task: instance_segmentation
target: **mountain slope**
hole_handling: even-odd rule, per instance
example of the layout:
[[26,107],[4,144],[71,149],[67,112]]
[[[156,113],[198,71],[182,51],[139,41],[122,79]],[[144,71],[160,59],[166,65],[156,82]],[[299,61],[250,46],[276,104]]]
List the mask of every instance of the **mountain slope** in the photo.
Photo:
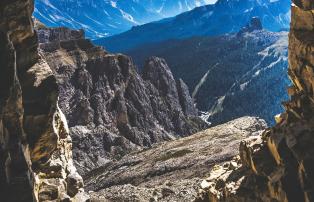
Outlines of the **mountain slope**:
[[287,86],[291,85],[288,75],[286,77],[288,65],[288,48],[287,32],[278,33],[278,39],[261,51],[257,53],[260,57],[259,61],[254,66],[235,81],[225,94],[217,98],[209,111],[209,117],[208,121],[216,123],[221,123],[239,116],[246,115],[255,115],[264,118],[268,123],[273,124],[275,121],[274,116],[282,112],[283,108],[280,104],[288,99],[286,88]]
[[141,26],[137,26],[128,31],[118,35],[101,39],[95,41],[96,44],[104,46],[108,50],[115,52],[123,52],[132,48],[145,44],[164,41],[170,39],[180,39],[195,36],[215,36],[228,33],[237,32],[253,17],[256,16],[260,18],[265,29],[272,31],[277,31],[289,27],[290,17],[290,0],[284,0],[273,1],[267,0],[243,0],[239,1],[235,0],[220,0],[214,5],[209,5],[196,8],[192,11],[186,12],[175,17],[161,20],[161,21],[149,23]]
[[[94,191],[91,196],[92,200],[99,201],[113,201],[117,202],[124,201],[134,201],[145,202],[150,201],[171,202],[169,201],[192,202],[196,198],[198,191],[201,187],[201,182],[200,178],[204,178],[213,164],[219,163],[219,164],[231,159],[238,154],[238,149],[240,142],[244,139],[249,137],[253,138],[264,130],[267,126],[264,120],[254,117],[243,117],[218,126],[213,127],[188,137],[166,142],[156,145],[150,149],[132,153],[111,164],[90,172],[85,179],[86,189],[90,191]],[[237,165],[233,163],[230,167]],[[226,168],[230,166],[225,164]]]
[[132,26],[139,25],[166,17],[173,16],[185,11],[190,10],[198,6],[206,4],[205,0],[186,1],[182,0],[160,0],[156,1],[146,0],[105,0],[101,1],[97,0],[65,0],[61,1],[57,0],[35,0],[35,7],[34,16],[46,25],[50,27],[57,27],[64,26],[75,29],[84,29],[88,37],[93,38],[97,38],[111,35],[123,32],[131,28]]
[[228,121],[245,115],[258,116],[266,120],[269,124],[273,124],[274,120],[273,116],[282,112],[281,102],[288,99],[286,92],[286,86],[290,84],[286,75],[287,67],[287,32],[282,32],[276,33],[263,30],[255,30],[247,32],[242,31],[237,34],[218,36],[220,37],[198,37],[182,40],[173,40],[155,44],[145,45],[127,52],[141,68],[142,64],[141,61],[151,55],[165,58],[176,78],[182,78],[187,84],[193,95],[200,110],[209,112],[206,117],[210,116],[209,121],[216,124]]
[[150,147],[155,143],[190,135],[202,129],[207,126],[197,115],[197,111],[186,86],[182,81],[175,80],[167,64],[163,59],[152,57],[147,60],[142,76],[137,72],[130,58],[124,55],[109,54],[99,47],[94,46],[89,40],[84,39],[84,32],[63,28],[45,28],[37,31],[39,39],[41,54],[55,75],[60,91],[59,105],[67,118],[70,130],[70,134],[73,139],[73,152],[75,162],[80,173],[84,175],[88,170],[97,168],[123,156],[130,151],[145,147]]

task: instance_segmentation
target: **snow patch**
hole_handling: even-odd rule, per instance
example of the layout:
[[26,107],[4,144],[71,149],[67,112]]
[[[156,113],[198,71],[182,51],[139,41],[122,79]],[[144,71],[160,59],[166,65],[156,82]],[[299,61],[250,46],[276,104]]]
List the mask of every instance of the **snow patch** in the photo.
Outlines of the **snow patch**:
[[219,113],[223,111],[223,104],[226,97],[227,96],[222,96],[220,97],[219,97],[215,103],[211,108],[208,113],[209,116],[211,116],[215,114]]
[[208,112],[200,111],[200,116],[199,117],[205,122],[209,125],[213,124],[212,123],[208,121],[209,117],[210,117],[210,113]]
[[110,3],[113,8],[117,8],[117,3],[113,1],[110,1]]
[[249,82],[244,82],[246,83],[240,84],[240,87],[241,91],[245,90],[245,89]]
[[196,86],[192,94],[192,98],[196,98],[195,97],[197,94],[200,88],[205,82],[206,81],[209,74],[213,69],[219,65],[219,63],[216,64],[208,70],[205,74],[201,79],[199,82]]

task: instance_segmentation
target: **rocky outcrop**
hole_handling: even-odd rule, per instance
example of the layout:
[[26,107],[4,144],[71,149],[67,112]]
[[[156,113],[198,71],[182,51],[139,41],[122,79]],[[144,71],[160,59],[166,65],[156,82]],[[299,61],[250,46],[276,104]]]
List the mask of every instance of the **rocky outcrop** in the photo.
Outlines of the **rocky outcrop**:
[[[37,33],[39,41],[37,42],[42,43],[55,42],[73,40],[85,39],[85,34],[83,30],[74,30],[68,29],[64,27],[60,27],[51,29],[43,27],[38,26],[38,33]],[[37,22],[36,24],[38,25],[40,21],[36,20]]]
[[70,130],[74,145],[74,159],[81,174],[85,174],[90,170],[107,164],[112,160],[120,158],[130,151],[144,147],[150,147],[155,143],[192,134],[207,126],[200,118],[196,117],[197,111],[185,85],[181,80],[178,85],[165,61],[159,58],[153,57],[147,61],[142,76],[137,72],[130,57],[119,54],[115,55],[107,53],[102,49],[91,44],[89,40],[84,39],[80,31],[69,30],[65,28],[51,29],[38,29],[39,41],[43,42],[40,46],[41,53],[53,71],[60,89],[60,97],[59,104],[69,122]]
[[193,98],[190,95],[188,86],[185,83],[182,79],[179,79],[177,82],[177,86],[179,98],[180,103],[182,107],[183,111],[184,112],[186,116],[196,116],[198,115],[198,111],[195,106]]
[[259,17],[253,17],[247,25],[240,29],[240,32],[239,30],[238,35],[240,35],[244,33],[253,32],[253,31],[262,30],[263,28],[261,20],[260,21]]
[[314,8],[311,0],[294,0],[292,7],[292,16],[291,29],[289,37],[289,75],[294,85],[287,89],[292,99],[284,104],[286,112],[276,117],[278,123],[276,126],[264,132],[263,136],[253,141],[246,141],[241,144],[240,149],[240,154],[242,165],[232,171],[226,171],[219,172],[218,177],[209,180],[206,193],[203,197],[203,201],[310,201],[314,201],[314,169],[313,158],[314,150],[312,146],[314,142],[313,133],[314,128],[313,119],[313,112],[314,108],[313,97],[313,45],[314,19],[312,13]]
[[[229,160],[238,154],[238,147],[242,139],[252,136],[258,136],[266,127],[265,121],[255,117],[243,117],[215,127],[213,127],[191,136],[171,141],[164,142],[153,146],[153,148],[143,150],[129,154],[117,161],[95,170],[88,175],[85,180],[86,186],[86,190],[91,191],[91,197],[93,201],[114,201],[119,202],[138,201],[142,202],[153,201],[182,201],[186,202],[193,201],[196,197],[198,191],[201,187],[202,178],[214,164]],[[238,165],[234,164],[235,168]]]
[[89,198],[83,192],[83,182],[73,165],[72,156],[72,145],[66,120],[57,103],[58,97],[58,86],[50,68],[39,56],[37,50],[37,37],[34,31],[31,17],[33,10],[33,0],[17,0],[13,1],[0,1],[0,65],[1,69],[0,80],[0,183],[0,201],[17,201],[85,201]]

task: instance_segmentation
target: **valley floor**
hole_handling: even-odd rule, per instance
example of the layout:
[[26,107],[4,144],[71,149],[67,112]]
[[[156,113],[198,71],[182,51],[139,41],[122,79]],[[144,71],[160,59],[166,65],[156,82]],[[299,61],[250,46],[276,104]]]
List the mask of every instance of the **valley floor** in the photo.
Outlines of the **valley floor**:
[[152,148],[132,153],[115,162],[92,171],[86,177],[85,181],[86,185],[86,189],[90,194],[93,201],[113,201],[111,202],[134,201],[170,201],[187,202],[195,200],[199,189],[201,188],[202,179],[206,178],[211,168],[216,164],[222,164],[237,155],[240,142],[244,139],[252,136],[259,135],[267,126],[264,120],[253,117],[243,117],[232,121],[203,131],[188,137],[156,145]]

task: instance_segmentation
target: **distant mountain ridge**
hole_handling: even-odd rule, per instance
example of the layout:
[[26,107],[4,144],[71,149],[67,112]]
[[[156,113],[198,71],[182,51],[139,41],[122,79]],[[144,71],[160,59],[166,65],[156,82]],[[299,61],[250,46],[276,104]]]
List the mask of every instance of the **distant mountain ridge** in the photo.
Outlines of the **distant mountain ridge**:
[[95,0],[36,0],[34,15],[37,18],[47,26],[56,27],[63,26],[75,29],[84,29],[87,36],[94,39],[120,33],[129,29],[133,26],[139,25],[167,17],[174,16],[182,12],[193,9],[197,6],[201,6],[207,4],[208,0],[153,0],[101,0],[103,1]]
[[216,36],[228,33],[237,33],[252,17],[256,16],[260,18],[264,28],[270,31],[279,31],[289,27],[290,19],[290,0],[240,0],[219,0],[216,4],[199,7],[179,15],[175,17],[169,18],[139,26],[134,27],[130,30],[121,34],[106,38],[100,39],[95,41],[96,44],[104,46],[107,50],[115,52],[123,52],[144,44],[160,42],[171,39],[181,39],[196,36]]
[[281,103],[289,98],[285,88],[291,84],[286,74],[288,66],[287,58],[288,52],[288,32],[270,32],[262,29],[258,18],[252,18],[251,22],[237,33],[224,35],[215,37],[206,36],[172,40],[154,44],[144,45],[126,52],[127,54],[131,56],[140,69],[143,65],[142,61],[146,58],[152,55],[165,58],[176,78],[182,78],[189,88],[193,95],[199,109],[207,113],[202,116],[214,125],[220,124],[242,116],[257,116],[266,120],[269,125],[274,124],[274,116],[282,112]]

